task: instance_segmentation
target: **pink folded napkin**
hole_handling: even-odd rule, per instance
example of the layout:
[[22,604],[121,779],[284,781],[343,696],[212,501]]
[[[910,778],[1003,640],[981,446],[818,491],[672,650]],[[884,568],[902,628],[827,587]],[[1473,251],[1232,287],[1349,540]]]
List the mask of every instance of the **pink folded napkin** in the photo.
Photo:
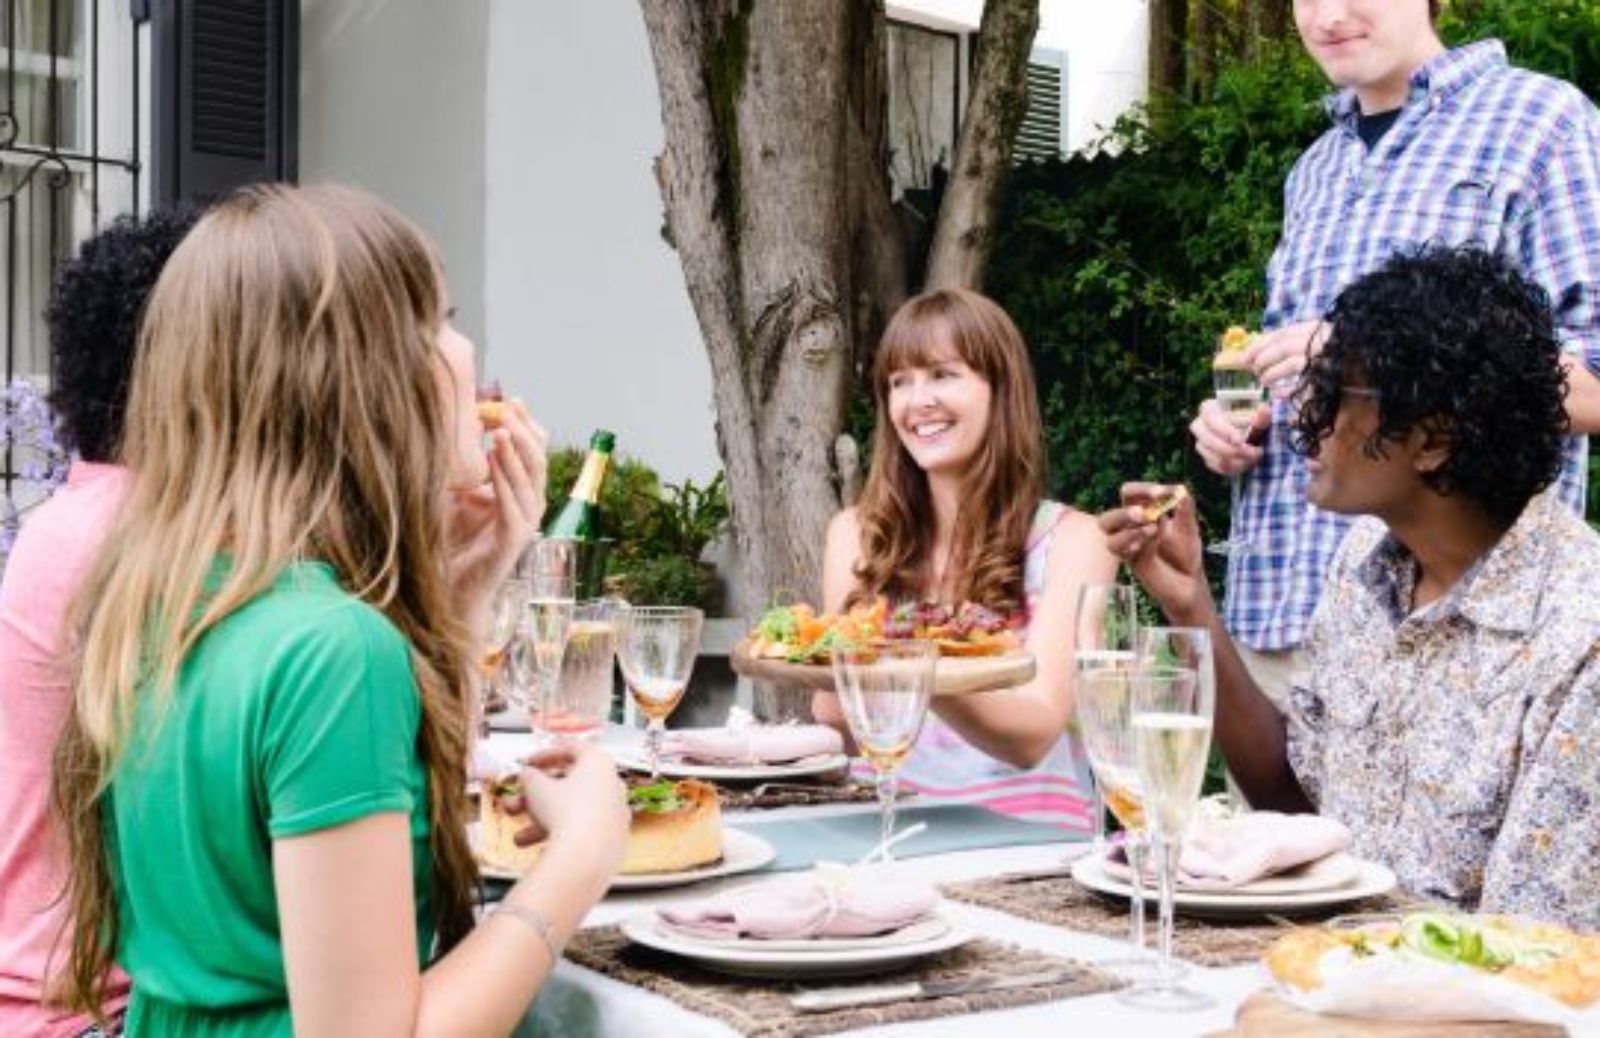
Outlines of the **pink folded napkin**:
[[[1235,889],[1272,875],[1315,862],[1349,847],[1352,835],[1346,826],[1334,819],[1312,814],[1285,814],[1263,811],[1222,818],[1196,818],[1186,839],[1180,857],[1178,886],[1195,891],[1222,891]],[[1126,872],[1125,858],[1116,852]]]
[[753,885],[703,901],[657,909],[660,920],[672,931],[704,940],[758,939],[762,940],[861,937],[895,932],[930,917],[940,898],[930,885],[901,881],[876,883],[863,879],[844,883],[819,880],[815,873]]
[[790,762],[814,756],[843,753],[843,739],[835,729],[821,725],[778,725],[670,730],[663,738],[664,756],[692,763],[713,764],[773,764]]

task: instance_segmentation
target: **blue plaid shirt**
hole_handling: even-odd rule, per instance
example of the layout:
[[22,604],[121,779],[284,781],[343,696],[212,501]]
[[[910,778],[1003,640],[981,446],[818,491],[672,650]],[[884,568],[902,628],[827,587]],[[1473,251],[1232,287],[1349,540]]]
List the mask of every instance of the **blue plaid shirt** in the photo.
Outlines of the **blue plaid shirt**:
[[[1600,368],[1600,112],[1570,84],[1509,66],[1502,44],[1491,39],[1442,54],[1412,75],[1410,96],[1392,129],[1369,152],[1357,133],[1358,104],[1352,90],[1341,91],[1326,102],[1334,125],[1297,162],[1286,183],[1284,230],[1268,269],[1268,303],[1262,324],[1267,329],[1323,317],[1343,288],[1401,249],[1431,241],[1458,244],[1474,239],[1507,258],[1543,287],[1554,303],[1565,348]],[[1302,642],[1331,562],[1352,519],[1319,510],[1306,503],[1308,473],[1289,447],[1287,403],[1278,402],[1263,460],[1245,478],[1233,532],[1256,546],[1256,552],[1231,558],[1224,613],[1228,627],[1242,643],[1259,651],[1293,648]],[[1587,440],[1571,439],[1557,493],[1582,514]]]

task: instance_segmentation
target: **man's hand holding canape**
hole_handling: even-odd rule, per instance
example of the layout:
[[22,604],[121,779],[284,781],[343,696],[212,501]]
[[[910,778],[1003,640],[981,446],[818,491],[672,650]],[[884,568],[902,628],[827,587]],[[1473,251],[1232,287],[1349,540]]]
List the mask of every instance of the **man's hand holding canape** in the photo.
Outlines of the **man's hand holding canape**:
[[1122,505],[1097,517],[1110,551],[1125,563],[1172,624],[1209,629],[1213,640],[1218,693],[1215,727],[1217,739],[1233,775],[1254,808],[1296,812],[1313,810],[1288,764],[1284,717],[1248,675],[1224,627],[1204,575],[1202,546],[1193,498],[1179,487],[1133,481],[1120,488]]

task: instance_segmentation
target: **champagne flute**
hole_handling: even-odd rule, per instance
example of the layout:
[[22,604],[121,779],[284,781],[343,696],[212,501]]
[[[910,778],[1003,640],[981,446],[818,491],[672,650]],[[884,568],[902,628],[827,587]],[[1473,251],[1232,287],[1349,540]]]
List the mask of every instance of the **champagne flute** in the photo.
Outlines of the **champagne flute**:
[[506,579],[497,590],[490,607],[489,629],[480,660],[480,682],[477,706],[480,731],[486,727],[489,703],[492,695],[495,678],[504,665],[518,631],[523,609],[528,597],[528,583],[522,579],[514,576]]
[[1210,632],[1203,627],[1152,626],[1141,629],[1137,641],[1136,666],[1143,670],[1159,670],[1182,669],[1195,671],[1203,695],[1211,701],[1215,702],[1216,686],[1213,645]]
[[[1130,585],[1110,583],[1090,583],[1080,587],[1075,616],[1075,664],[1080,683],[1083,675],[1103,669],[1131,669],[1134,663],[1138,627],[1136,590]],[[1094,839],[1097,853],[1104,853],[1106,793],[1090,765],[1094,781]],[[1135,922],[1134,942],[1137,949],[1143,950],[1143,894],[1137,892],[1133,907]],[[1142,837],[1127,829],[1128,838],[1142,841]],[[1130,855],[1142,851],[1143,843],[1130,849]]]
[[573,541],[539,538],[531,543],[519,563],[519,571],[529,585],[523,636],[533,657],[537,688],[537,703],[525,703],[533,729],[552,738],[558,736],[547,725],[575,608],[576,547]]
[[1144,898],[1143,893],[1148,842],[1143,786],[1137,766],[1132,725],[1134,702],[1134,669],[1130,668],[1105,668],[1080,672],[1076,693],[1076,708],[1084,739],[1085,748],[1098,790],[1124,830],[1124,849],[1132,875],[1130,903],[1130,941],[1134,949],[1134,955],[1101,964],[1138,984],[1152,977],[1155,964],[1146,951]]
[[1160,901],[1157,969],[1150,982],[1119,992],[1120,999],[1142,1008],[1187,1012],[1209,1006],[1212,1000],[1205,994],[1180,985],[1172,953],[1175,884],[1182,844],[1199,799],[1212,735],[1214,697],[1194,669],[1153,667],[1134,671],[1132,729],[1137,771],[1143,787],[1146,820],[1154,840]]
[[666,720],[684,696],[699,649],[704,617],[701,610],[688,607],[622,607],[617,628],[617,657],[632,699],[647,718],[646,747],[652,780],[660,778],[660,748]]
[[[1258,380],[1252,370],[1238,359],[1239,351],[1225,351],[1217,354],[1212,366],[1214,395],[1228,421],[1243,431],[1251,430],[1260,409],[1266,401],[1266,389]],[[1206,545],[1207,552],[1227,557],[1252,554],[1257,547],[1246,537],[1232,535],[1231,530],[1229,538]],[[1230,525],[1237,525],[1241,511],[1243,475],[1236,473],[1229,477],[1230,501]]]
[[893,830],[897,772],[913,750],[927,714],[934,686],[938,649],[933,642],[921,640],[898,640],[867,646],[833,649],[832,660],[836,691],[852,738],[875,772],[881,824],[880,857],[885,863],[891,859],[889,848]]

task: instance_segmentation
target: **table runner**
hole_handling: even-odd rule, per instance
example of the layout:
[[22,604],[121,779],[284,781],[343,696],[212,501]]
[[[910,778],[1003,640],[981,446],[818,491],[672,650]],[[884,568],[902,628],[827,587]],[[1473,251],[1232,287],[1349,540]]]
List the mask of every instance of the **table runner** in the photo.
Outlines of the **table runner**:
[[[566,950],[566,957],[576,964],[667,998],[686,1009],[721,1021],[748,1038],[799,1038],[900,1022],[930,1019],[1089,995],[1115,989],[1121,982],[1085,964],[983,938],[911,966],[866,978],[821,980],[805,985],[783,981],[736,978],[706,970],[684,959],[632,944],[616,926],[579,931]],[[858,983],[863,985],[1032,973],[1047,970],[1066,970],[1072,976],[1058,984],[815,1013],[800,1013],[789,1004],[789,996],[807,988]]]
[[[940,890],[948,898],[1005,912],[1025,919],[1125,941],[1129,934],[1129,911],[1126,902],[1109,900],[1085,889],[1065,874],[1001,877],[943,885]],[[1180,915],[1175,919],[1174,955],[1199,965],[1225,967],[1257,961],[1268,945],[1285,931],[1285,924],[1257,917],[1242,920],[1198,919]],[[1405,911],[1417,907],[1416,903],[1390,895],[1334,907],[1320,918],[1360,913]],[[1156,929],[1156,904],[1154,898],[1146,900],[1149,915],[1147,938],[1153,945]],[[1296,920],[1319,918],[1297,915]]]
[[[896,809],[896,831],[902,831],[919,822],[927,823],[927,829],[896,844],[892,853],[898,858],[910,858],[956,851],[1034,844],[1081,842],[1082,838],[1053,826],[1017,820],[979,807],[956,804],[922,804]],[[880,822],[876,811],[818,817],[782,818],[743,817],[728,820],[731,824],[770,841],[779,853],[769,872],[810,868],[819,861],[856,862],[876,846],[880,838]]]

